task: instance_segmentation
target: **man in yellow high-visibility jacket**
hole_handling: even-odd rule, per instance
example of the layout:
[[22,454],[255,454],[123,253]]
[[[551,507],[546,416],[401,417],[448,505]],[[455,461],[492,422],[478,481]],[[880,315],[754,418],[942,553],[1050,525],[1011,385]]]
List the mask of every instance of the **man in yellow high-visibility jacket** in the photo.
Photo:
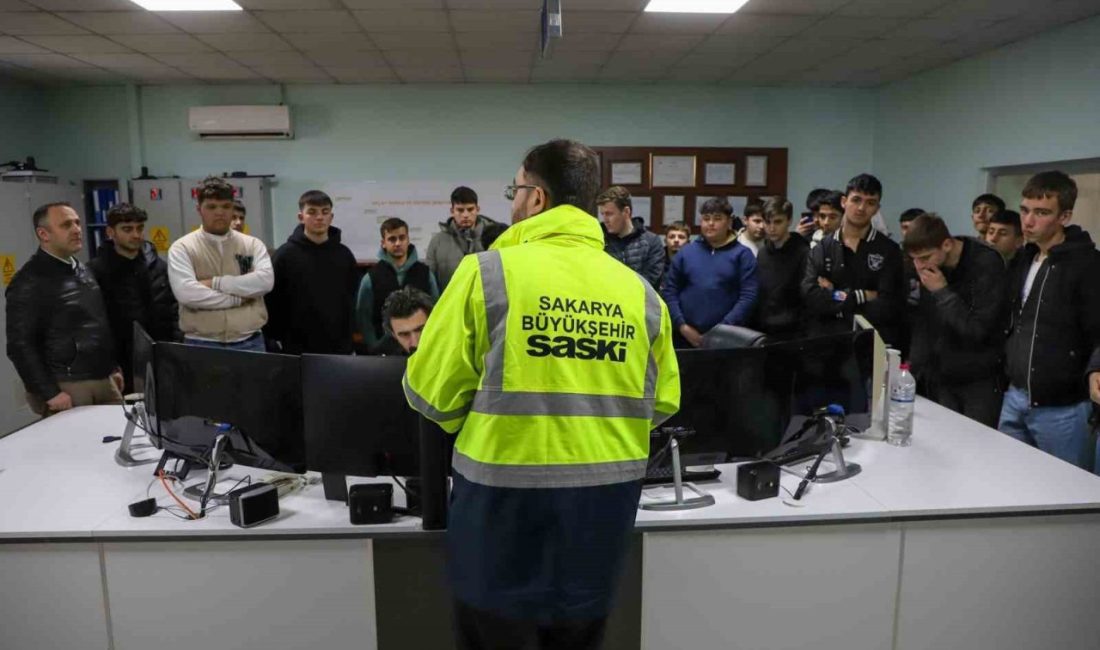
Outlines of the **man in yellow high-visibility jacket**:
[[513,201],[513,224],[487,252],[464,258],[423,331],[418,351],[409,360],[404,386],[410,405],[449,432],[458,434],[453,461],[453,487],[448,526],[449,575],[455,595],[459,648],[525,648],[537,638],[536,648],[598,648],[634,521],[648,456],[649,431],[679,410],[680,387],[667,308],[649,283],[605,252],[600,222],[592,216],[599,187],[597,154],[573,140],[555,140],[531,149],[505,195]]

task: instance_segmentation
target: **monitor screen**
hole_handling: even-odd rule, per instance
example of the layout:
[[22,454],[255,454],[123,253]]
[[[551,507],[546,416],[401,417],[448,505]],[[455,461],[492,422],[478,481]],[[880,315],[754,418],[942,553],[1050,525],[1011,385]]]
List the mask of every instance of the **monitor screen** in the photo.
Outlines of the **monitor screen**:
[[139,394],[145,394],[147,377],[152,375],[153,349],[155,344],[153,340],[137,321],[133,322],[133,339],[131,363],[133,382],[133,392]]
[[211,445],[222,424],[234,427],[226,451],[236,463],[279,471],[302,472],[305,466],[302,414],[301,365],[299,357],[170,343],[157,343],[154,358],[155,384],[154,445],[187,459],[201,459]]
[[340,356],[307,354],[302,356],[302,376],[305,442],[307,465],[310,470],[326,473],[356,476],[414,476],[419,474],[419,441],[418,416],[407,404],[401,385],[407,359],[403,357]]

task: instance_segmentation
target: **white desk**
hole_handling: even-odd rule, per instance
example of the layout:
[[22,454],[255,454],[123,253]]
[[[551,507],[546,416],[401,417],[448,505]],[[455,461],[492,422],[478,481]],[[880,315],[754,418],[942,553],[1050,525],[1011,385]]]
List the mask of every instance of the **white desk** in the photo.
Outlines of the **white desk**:
[[[639,511],[637,528],[643,536],[641,627],[642,648],[981,648],[1097,647],[1100,619],[1092,614],[1100,600],[1100,479],[928,402],[918,400],[913,447],[903,449],[856,439],[845,455],[864,466],[862,474],[841,483],[815,486],[798,509],[775,499],[748,503],[734,494],[734,467],[725,467],[720,482],[702,486],[718,499],[714,507],[678,513]],[[377,648],[376,598],[387,599],[386,588],[376,584],[375,543],[439,541],[439,534],[421,532],[417,518],[405,518],[386,526],[351,526],[344,506],[324,500],[320,485],[282,500],[280,519],[247,531],[231,526],[224,508],[195,523],[164,514],[144,519],[129,518],[126,505],[145,497],[153,466],[124,469],[113,463],[116,444],[101,444],[102,435],[120,435],[124,424],[119,407],[88,407],[61,414],[0,440],[0,621],[4,648],[302,648]],[[163,490],[155,484],[150,493],[165,502]],[[426,614],[424,628],[443,624]],[[797,478],[784,476],[784,484],[793,491]]]

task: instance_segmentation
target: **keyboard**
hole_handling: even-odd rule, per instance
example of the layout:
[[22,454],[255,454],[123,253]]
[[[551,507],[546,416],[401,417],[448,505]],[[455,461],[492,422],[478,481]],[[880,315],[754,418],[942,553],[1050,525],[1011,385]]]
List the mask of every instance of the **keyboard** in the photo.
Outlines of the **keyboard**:
[[[673,470],[671,464],[667,465],[655,466],[648,467],[644,481],[644,485],[653,485],[670,484],[674,483]],[[683,482],[703,482],[717,479],[721,473],[718,469],[714,469],[703,471],[682,471]]]

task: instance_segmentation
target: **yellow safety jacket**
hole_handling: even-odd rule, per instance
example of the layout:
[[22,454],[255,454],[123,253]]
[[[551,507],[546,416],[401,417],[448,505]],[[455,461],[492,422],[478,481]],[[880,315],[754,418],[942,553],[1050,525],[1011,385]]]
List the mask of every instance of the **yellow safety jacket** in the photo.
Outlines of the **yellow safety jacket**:
[[560,206],[509,227],[489,251],[464,258],[425,326],[417,352],[410,357],[403,383],[409,405],[449,432],[457,432],[453,469],[473,483],[500,488],[588,487],[638,480],[644,476],[649,448],[649,431],[678,411],[680,398],[679,376],[667,307],[647,281],[604,252],[603,235],[598,220],[573,206]]

